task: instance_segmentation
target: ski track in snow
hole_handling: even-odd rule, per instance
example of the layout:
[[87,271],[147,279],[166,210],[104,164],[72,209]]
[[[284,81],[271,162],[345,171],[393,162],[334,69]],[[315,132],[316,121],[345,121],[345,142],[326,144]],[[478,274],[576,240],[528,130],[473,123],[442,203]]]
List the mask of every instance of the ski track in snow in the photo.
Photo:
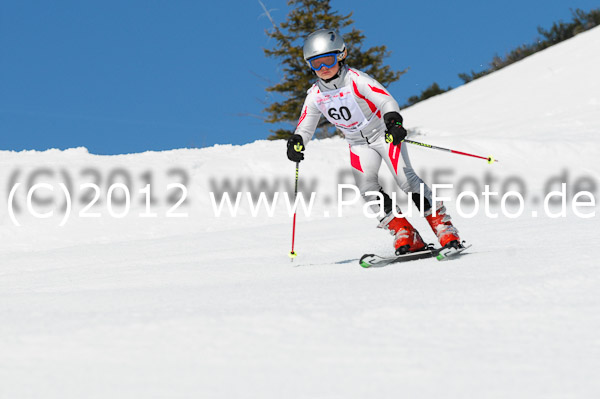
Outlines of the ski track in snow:
[[[364,270],[357,263],[363,253],[391,254],[391,237],[353,208],[342,218],[323,216],[324,211],[336,212],[332,204],[318,200],[313,216],[298,215],[296,246],[299,257],[290,262],[291,221],[279,206],[274,217],[251,217],[246,206],[239,218],[214,216],[210,203],[211,179],[248,177],[291,181],[294,166],[285,158],[285,143],[259,141],[251,144],[106,157],[91,155],[84,149],[38,152],[0,152],[2,209],[6,209],[8,172],[17,168],[25,175],[38,166],[79,171],[90,166],[105,176],[120,166],[136,176],[150,169],[156,172],[158,185],[170,182],[160,172],[176,166],[188,171],[191,184],[187,219],[139,219],[140,203],[127,218],[71,219],[64,228],[57,227],[59,219],[37,220],[19,215],[23,227],[15,227],[4,210],[0,215],[0,398],[258,397],[331,398],[367,397],[460,398],[468,397],[591,398],[600,396],[600,291],[598,217],[580,219],[569,210],[566,219],[542,216],[539,192],[548,180],[567,173],[570,185],[583,176],[600,182],[600,80],[596,74],[600,59],[600,28],[596,28],[488,76],[403,111],[407,125],[420,131],[415,140],[484,155],[492,154],[501,161],[491,167],[480,161],[416,147],[410,149],[414,167],[430,178],[436,169],[450,168],[449,182],[470,175],[478,182],[491,172],[499,185],[515,175],[527,183],[527,204],[523,217],[489,219],[482,211],[472,219],[460,218],[452,202],[448,205],[462,236],[474,246],[459,259],[442,262],[431,259]],[[302,182],[318,179],[318,191],[334,198],[337,179],[347,166],[347,144],[341,139],[310,142],[299,176]],[[428,243],[435,240],[423,219],[411,218]],[[540,217],[530,217],[532,209],[540,211]],[[164,215],[164,203],[155,210]]]

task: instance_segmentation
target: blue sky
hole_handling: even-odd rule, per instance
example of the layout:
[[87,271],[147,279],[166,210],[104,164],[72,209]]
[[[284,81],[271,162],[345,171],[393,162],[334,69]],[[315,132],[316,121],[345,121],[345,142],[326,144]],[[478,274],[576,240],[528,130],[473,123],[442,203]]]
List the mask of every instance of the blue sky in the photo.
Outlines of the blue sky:
[[[37,1],[4,2],[0,10],[0,149],[9,150],[85,147],[95,154],[117,154],[231,143],[242,144],[266,138],[274,126],[263,123],[263,109],[273,99],[264,89],[282,78],[277,61],[265,58],[263,48],[274,45],[263,32],[271,26],[257,0],[224,2],[180,1],[77,0]],[[417,2],[413,1],[394,1],[332,0],[332,7],[343,14],[352,11],[356,27],[365,32],[367,46],[385,44],[392,53],[386,62],[396,70],[411,69],[389,88],[400,104],[435,81],[444,87],[461,85],[458,73],[483,69],[496,53],[502,55],[521,44],[530,43],[538,37],[536,26],[550,27],[554,21],[571,19],[570,8],[592,9],[600,6],[597,1],[513,0],[494,2],[471,0]],[[283,0],[262,0],[277,23],[283,21],[290,9]]]

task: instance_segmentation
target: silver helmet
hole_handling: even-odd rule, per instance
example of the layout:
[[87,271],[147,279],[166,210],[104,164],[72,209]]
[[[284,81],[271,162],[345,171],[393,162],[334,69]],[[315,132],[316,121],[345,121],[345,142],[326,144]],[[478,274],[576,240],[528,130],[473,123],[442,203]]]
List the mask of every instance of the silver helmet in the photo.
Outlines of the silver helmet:
[[310,67],[310,62],[307,60],[319,55],[331,53],[338,53],[337,60],[341,61],[347,56],[346,47],[343,38],[337,31],[329,29],[320,29],[310,34],[304,42],[303,51],[304,59]]

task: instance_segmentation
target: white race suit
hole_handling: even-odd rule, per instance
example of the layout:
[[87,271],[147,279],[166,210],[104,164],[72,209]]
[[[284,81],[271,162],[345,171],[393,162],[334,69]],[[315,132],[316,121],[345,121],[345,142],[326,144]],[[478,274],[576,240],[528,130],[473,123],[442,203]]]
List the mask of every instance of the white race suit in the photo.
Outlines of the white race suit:
[[[396,146],[385,142],[385,125],[382,116],[389,112],[399,112],[398,104],[385,88],[366,73],[341,65],[338,77],[326,82],[320,79],[308,91],[295,133],[301,136],[304,143],[308,143],[314,134],[321,115],[325,117],[343,133],[350,146],[349,156],[355,182],[365,200],[372,201],[377,197],[364,195],[368,191],[383,192],[378,177],[378,171],[383,160],[400,188],[406,193],[413,193],[413,200],[418,208],[420,203],[420,184],[424,183],[423,190],[425,212],[431,208],[431,190],[414,171],[411,165],[406,147],[403,143]],[[384,206],[387,214],[391,209],[391,200],[384,194],[387,199]],[[372,212],[380,212],[375,204]]]

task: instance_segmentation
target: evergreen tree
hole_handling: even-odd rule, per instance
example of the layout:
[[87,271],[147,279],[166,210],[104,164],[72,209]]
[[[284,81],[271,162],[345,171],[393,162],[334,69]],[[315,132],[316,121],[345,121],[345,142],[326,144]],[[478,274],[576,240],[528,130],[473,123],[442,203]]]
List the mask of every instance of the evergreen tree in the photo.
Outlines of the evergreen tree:
[[501,69],[511,64],[521,60],[537,52],[545,49],[570,38],[580,33],[600,25],[600,9],[593,9],[586,13],[586,12],[580,9],[572,11],[572,21],[567,23],[561,21],[553,23],[552,27],[548,30],[538,26],[538,33],[543,36],[543,39],[539,39],[534,43],[521,45],[507,54],[503,57],[496,55],[487,68],[479,72],[462,73],[457,76],[464,81],[462,82],[467,83]]
[[[273,130],[268,139],[287,139],[292,135],[300,114],[307,91],[317,78],[304,61],[302,48],[304,40],[309,34],[321,28],[334,29],[342,34],[348,50],[348,59],[350,65],[367,73],[385,86],[397,80],[405,71],[394,71],[388,66],[383,64],[383,59],[389,55],[386,46],[376,46],[365,50],[361,47],[365,38],[363,32],[350,26],[355,22],[351,19],[352,13],[341,15],[331,9],[330,0],[289,0],[288,4],[292,8],[285,21],[278,25],[274,24],[273,29],[266,32],[269,37],[274,39],[276,43],[273,49],[263,49],[266,55],[280,60],[283,67],[283,78],[281,82],[265,89],[268,91],[281,94],[286,98],[282,101],[273,103],[264,110],[269,114],[265,121],[272,123],[289,122],[290,129],[281,128]],[[318,124],[316,137],[328,137],[335,134],[335,128],[323,117]]]
[[446,89],[440,88],[436,81],[433,84],[421,92],[420,96],[412,96],[408,98],[407,103],[402,107],[405,108],[415,104],[419,102],[440,94],[444,93],[452,89],[450,86]]

